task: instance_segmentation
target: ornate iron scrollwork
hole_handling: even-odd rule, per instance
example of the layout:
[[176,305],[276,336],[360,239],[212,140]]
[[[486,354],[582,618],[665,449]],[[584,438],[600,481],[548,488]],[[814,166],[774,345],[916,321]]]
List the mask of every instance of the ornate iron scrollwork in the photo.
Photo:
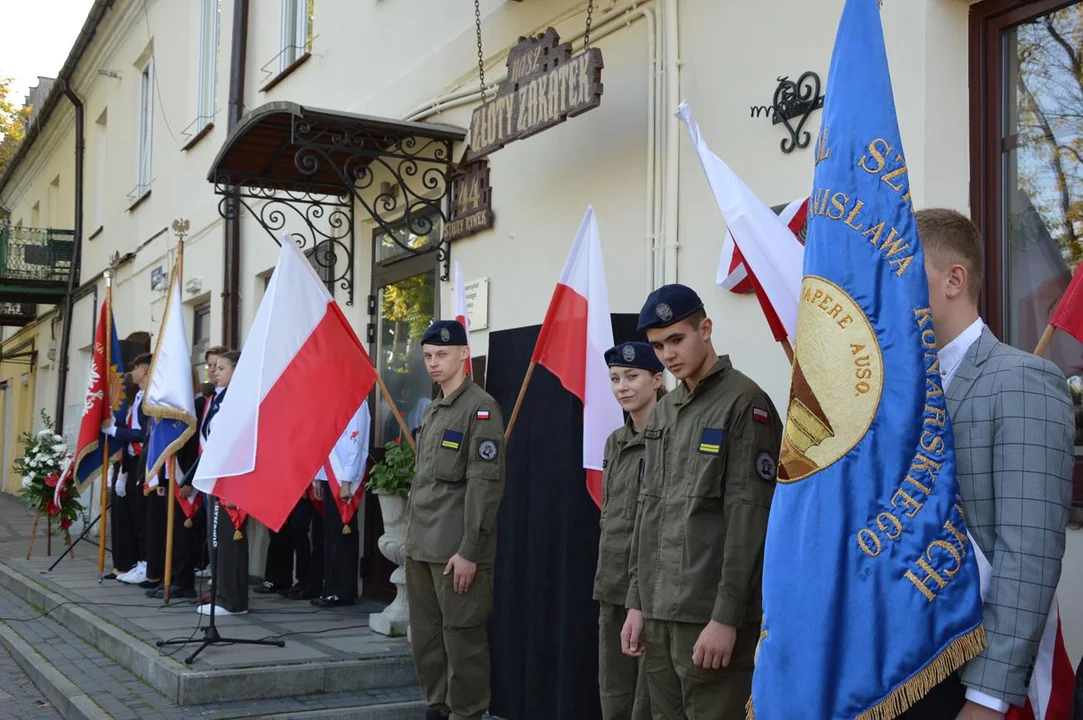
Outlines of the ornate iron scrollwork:
[[379,227],[403,250],[412,254],[435,252],[443,267],[441,280],[449,280],[451,255],[444,240],[415,249],[397,240],[395,230],[405,227],[414,235],[427,235],[434,230],[434,218],[439,216],[445,224],[450,218],[451,163],[453,144],[451,140],[408,136],[344,126],[313,126],[303,118],[295,117],[293,123],[294,165],[306,177],[315,177],[331,169]]
[[276,243],[281,243],[282,232],[286,232],[305,253],[330,292],[334,295],[336,287],[347,293],[346,304],[352,306],[354,299],[354,227],[353,204],[350,196],[275,188],[272,184],[233,186],[233,178],[223,177],[216,185],[216,192],[222,196],[219,205],[219,213],[226,220],[232,219],[243,209],[253,216]]
[[[815,72],[809,71],[802,74],[796,82],[785,76],[778,78],[778,85],[774,93],[771,107],[759,106],[752,107],[752,118],[759,117],[764,114],[769,114],[773,124],[784,124],[791,137],[781,140],[781,148],[784,153],[792,153],[795,149],[808,147],[811,141],[811,133],[803,129],[812,112],[823,107],[824,97],[821,93],[821,80]],[[795,127],[791,121],[799,119]]]

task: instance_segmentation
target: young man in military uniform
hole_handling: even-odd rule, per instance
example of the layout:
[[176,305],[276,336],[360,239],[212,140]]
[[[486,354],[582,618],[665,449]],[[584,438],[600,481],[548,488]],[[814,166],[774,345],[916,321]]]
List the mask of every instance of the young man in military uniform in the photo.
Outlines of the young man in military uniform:
[[754,657],[762,617],[761,588],[764,543],[783,427],[770,398],[755,382],[733,368],[728,356],[717,356],[711,343],[712,325],[697,294],[686,286],[674,284],[661,287],[648,297],[637,323],[668,370],[680,381],[677,388],[658,403],[645,430],[645,465],[633,534],[629,571],[628,616],[621,634],[624,653],[643,657],[654,718],[669,720],[743,720],[750,692]]
[[483,718],[490,701],[490,660],[486,626],[492,610],[497,514],[504,490],[504,452],[502,415],[496,402],[466,376],[467,342],[465,329],[456,321],[436,321],[421,338],[427,373],[441,387],[440,397],[426,408],[417,441],[417,460],[407,509],[406,570],[413,659],[428,708],[428,719],[473,720]]

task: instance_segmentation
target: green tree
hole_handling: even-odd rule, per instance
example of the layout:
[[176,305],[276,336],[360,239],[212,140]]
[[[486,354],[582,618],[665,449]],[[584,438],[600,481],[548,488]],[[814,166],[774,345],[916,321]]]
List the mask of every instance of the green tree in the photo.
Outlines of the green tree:
[[0,173],[2,173],[13,156],[22,141],[29,118],[31,110],[30,106],[19,106],[10,98],[12,79],[8,77],[0,77]]

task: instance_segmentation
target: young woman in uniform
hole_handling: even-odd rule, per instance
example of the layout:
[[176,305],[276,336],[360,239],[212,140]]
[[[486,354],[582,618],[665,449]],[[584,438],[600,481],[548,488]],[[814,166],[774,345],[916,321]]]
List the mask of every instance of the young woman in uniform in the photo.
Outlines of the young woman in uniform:
[[605,447],[600,542],[594,596],[600,606],[599,629],[599,685],[603,720],[649,720],[651,713],[642,660],[622,654],[620,633],[626,618],[625,604],[629,586],[628,563],[645,448],[642,435],[652,410],[665,390],[662,385],[662,365],[651,346],[645,343],[633,342],[619,345],[606,352],[605,359],[609,368],[612,392],[627,415],[627,424],[610,434]]

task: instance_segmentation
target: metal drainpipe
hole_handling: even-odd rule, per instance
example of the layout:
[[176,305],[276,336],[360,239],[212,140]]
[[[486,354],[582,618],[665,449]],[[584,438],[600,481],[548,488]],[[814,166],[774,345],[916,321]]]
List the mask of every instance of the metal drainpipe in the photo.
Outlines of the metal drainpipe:
[[[223,282],[223,337],[226,345],[232,349],[239,349],[240,343],[239,319],[240,307],[240,274],[241,234],[240,213],[236,212],[225,222],[225,238],[223,250],[224,275]],[[249,10],[249,0],[235,0],[234,7],[228,118],[228,132],[232,134],[244,112],[245,69],[247,52],[247,33]],[[230,202],[237,203],[236,192],[230,194]]]
[[63,434],[67,378],[69,366],[69,354],[73,306],[74,302],[73,295],[74,289],[79,286],[82,244],[84,228],[83,219],[84,210],[85,110],[81,101],[71,88],[70,79],[62,79],[64,94],[74,106],[75,116],[75,213],[73,246],[67,290],[64,301],[62,336],[58,359],[58,382],[56,412],[54,416],[55,428],[58,434]]

